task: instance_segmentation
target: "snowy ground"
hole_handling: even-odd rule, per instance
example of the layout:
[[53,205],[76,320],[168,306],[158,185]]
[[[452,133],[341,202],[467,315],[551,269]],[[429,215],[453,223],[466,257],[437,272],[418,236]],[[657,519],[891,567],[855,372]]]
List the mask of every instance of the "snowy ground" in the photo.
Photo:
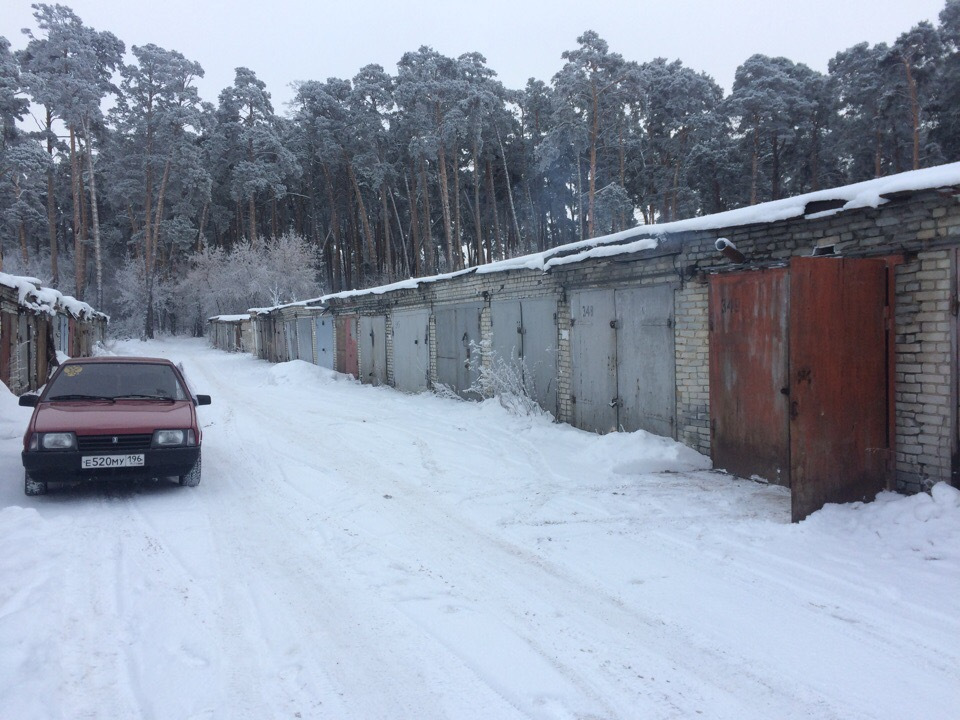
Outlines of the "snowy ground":
[[830,506],[798,525],[790,525],[788,492],[707,471],[708,460],[677,444],[642,433],[598,437],[538,418],[511,416],[495,401],[475,404],[368,387],[299,361],[277,365],[211,350],[196,340],[116,345],[117,353],[161,355],[183,361],[197,392],[211,393],[215,404],[199,409],[204,430],[204,478],[193,490],[168,482],[96,485],[61,489],[41,498],[24,497],[18,450],[29,413],[0,385],[0,717],[20,720],[56,718],[335,718],[339,719],[680,718],[957,718],[960,700],[960,492],[941,484],[931,494],[908,498],[886,493],[869,505]]

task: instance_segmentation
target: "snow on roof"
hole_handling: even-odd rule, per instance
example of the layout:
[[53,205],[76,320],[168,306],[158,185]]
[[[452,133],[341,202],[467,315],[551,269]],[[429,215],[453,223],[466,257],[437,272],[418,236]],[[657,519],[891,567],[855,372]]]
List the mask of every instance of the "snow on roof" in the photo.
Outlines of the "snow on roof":
[[715,214],[660,224],[638,226],[621,232],[567,244],[541,252],[503,260],[454,272],[405,280],[386,285],[325,295],[321,297],[271,308],[257,308],[250,311],[264,313],[294,305],[323,304],[329,301],[406,289],[415,289],[421,285],[449,279],[474,272],[483,274],[525,269],[547,271],[553,267],[581,262],[589,259],[634,253],[655,248],[666,236],[677,233],[725,229],[756,224],[768,224],[806,215],[806,207],[811,203],[831,201],[844,203],[839,207],[807,216],[814,219],[850,210],[868,207],[876,208],[889,201],[885,197],[898,193],[960,186],[960,162],[958,162],[805,194]]
[[223,322],[239,322],[249,320],[251,316],[250,312],[246,313],[247,314],[221,315],[213,316],[208,318],[208,322],[212,322],[216,321]]
[[109,320],[107,315],[96,310],[91,306],[70,296],[64,295],[55,289],[42,287],[40,279],[30,277],[16,276],[0,272],[0,284],[17,291],[19,305],[35,312],[55,315],[59,312],[64,312],[74,317],[83,319],[98,318]]

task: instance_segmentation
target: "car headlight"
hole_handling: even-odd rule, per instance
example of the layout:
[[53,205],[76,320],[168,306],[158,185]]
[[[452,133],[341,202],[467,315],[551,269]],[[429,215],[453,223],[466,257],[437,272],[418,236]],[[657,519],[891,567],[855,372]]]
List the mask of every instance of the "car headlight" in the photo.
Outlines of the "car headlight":
[[39,449],[48,450],[75,450],[77,446],[75,433],[70,432],[63,433],[46,433],[36,434],[31,440],[31,449],[37,449],[35,442]]
[[190,445],[196,445],[195,432],[191,429],[187,430],[179,429],[166,429],[154,431],[153,444],[156,447],[164,447]]

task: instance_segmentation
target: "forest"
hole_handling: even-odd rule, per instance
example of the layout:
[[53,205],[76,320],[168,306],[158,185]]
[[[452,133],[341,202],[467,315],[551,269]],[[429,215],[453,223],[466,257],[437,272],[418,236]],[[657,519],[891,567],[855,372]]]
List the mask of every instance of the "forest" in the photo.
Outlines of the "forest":
[[94,30],[65,5],[33,4],[35,24],[19,50],[0,36],[0,271],[37,278],[112,315],[115,334],[152,338],[157,331],[199,333],[207,316],[465,268],[647,224],[697,216],[960,159],[960,0],[947,0],[936,25],[924,21],[903,32],[892,45],[861,43],[836,53],[824,74],[784,57],[752,55],[739,66],[729,95],[709,76],[684,66],[681,60],[625,58],[589,29],[558,60],[558,72],[548,81],[531,78],[523,89],[506,88],[478,51],[449,58],[426,46],[404,53],[392,72],[371,63],[349,78],[299,82],[289,111],[280,115],[255,71],[241,66],[213,104],[201,98],[194,84],[204,69],[178,52],[150,44],[130,47],[108,30]]

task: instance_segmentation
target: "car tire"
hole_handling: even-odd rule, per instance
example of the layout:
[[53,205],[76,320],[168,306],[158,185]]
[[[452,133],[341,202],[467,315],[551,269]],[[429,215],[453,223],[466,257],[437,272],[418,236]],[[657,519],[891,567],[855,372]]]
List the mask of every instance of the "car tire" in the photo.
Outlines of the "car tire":
[[25,470],[24,477],[24,490],[26,495],[31,496],[36,496],[46,494],[48,488],[46,482],[34,480]]
[[185,475],[179,476],[179,481],[180,485],[194,487],[200,483],[201,477],[201,457],[199,453],[196,462],[192,469]]

